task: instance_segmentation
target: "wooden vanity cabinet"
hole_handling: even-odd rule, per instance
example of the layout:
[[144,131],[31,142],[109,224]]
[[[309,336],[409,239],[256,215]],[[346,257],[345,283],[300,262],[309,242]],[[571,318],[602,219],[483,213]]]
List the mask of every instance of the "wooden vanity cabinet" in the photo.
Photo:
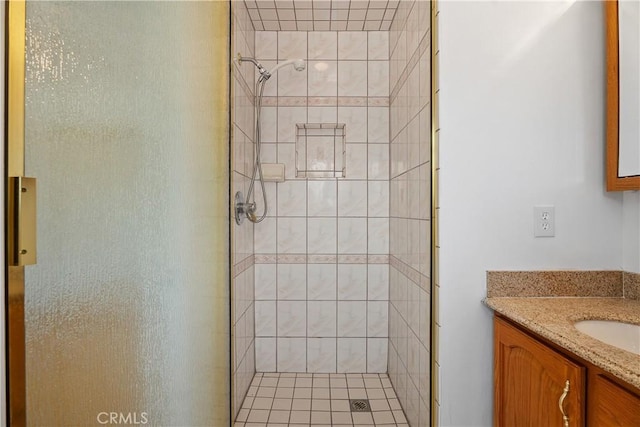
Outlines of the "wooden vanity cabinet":
[[539,426],[544,427],[565,426],[564,416],[568,417],[570,427],[584,427],[585,369],[554,350],[522,332],[500,318],[494,317],[494,426],[499,427]]
[[[640,390],[615,378],[598,367],[528,333],[499,316],[494,316],[494,427],[516,427],[520,426],[537,427],[633,427],[640,426]],[[560,408],[560,400],[568,421],[566,425]],[[563,401],[562,397],[568,380],[569,388]]]

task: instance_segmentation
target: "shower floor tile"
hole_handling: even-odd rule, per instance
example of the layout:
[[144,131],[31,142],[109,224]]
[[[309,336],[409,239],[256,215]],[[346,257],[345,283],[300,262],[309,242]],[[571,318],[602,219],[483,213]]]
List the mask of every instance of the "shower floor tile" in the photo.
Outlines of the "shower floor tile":
[[[336,426],[366,426],[409,427],[387,374],[334,374],[256,373],[237,417],[234,427],[267,427]],[[352,412],[349,399],[368,399],[371,412]]]

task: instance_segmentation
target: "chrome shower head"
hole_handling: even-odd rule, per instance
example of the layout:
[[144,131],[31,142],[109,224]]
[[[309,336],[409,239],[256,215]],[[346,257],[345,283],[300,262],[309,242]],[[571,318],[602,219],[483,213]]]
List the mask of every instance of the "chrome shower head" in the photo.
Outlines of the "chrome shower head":
[[293,65],[294,69],[297,71],[301,71],[305,70],[306,66],[306,63],[304,59],[290,59],[279,63],[270,71],[270,74],[272,74],[279,70],[281,68],[289,65]]
[[295,59],[293,63],[294,69],[297,71],[301,71],[305,70],[306,66],[306,63],[304,59]]
[[277,64],[271,71],[266,70],[255,58],[247,57],[242,57],[238,52],[237,56],[237,60],[240,65],[243,62],[251,62],[257,67],[260,74],[259,80],[264,81],[268,80],[272,74],[279,70],[279,69],[288,65],[292,65],[296,71],[301,71],[305,70],[306,66],[306,61],[303,59],[289,59]]

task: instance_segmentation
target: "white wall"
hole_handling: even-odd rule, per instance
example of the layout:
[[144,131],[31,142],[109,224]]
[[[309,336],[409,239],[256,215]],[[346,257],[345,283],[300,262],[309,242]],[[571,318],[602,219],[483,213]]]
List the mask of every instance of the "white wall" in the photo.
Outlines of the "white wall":
[[[622,194],[607,194],[604,189],[604,69],[603,17],[600,2],[445,2],[440,3],[440,155],[441,171],[440,194],[441,217],[440,228],[440,302],[441,426],[489,426],[492,422],[492,312],[480,303],[485,294],[485,271],[492,269],[620,269],[622,265]],[[556,238],[533,238],[533,205],[552,204],[556,209]]]

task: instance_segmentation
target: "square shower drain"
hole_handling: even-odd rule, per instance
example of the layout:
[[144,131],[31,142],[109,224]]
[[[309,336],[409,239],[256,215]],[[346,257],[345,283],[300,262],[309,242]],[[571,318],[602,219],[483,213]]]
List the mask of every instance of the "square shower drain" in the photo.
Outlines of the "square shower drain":
[[370,404],[368,399],[351,399],[350,402],[350,406],[351,412],[371,412]]

